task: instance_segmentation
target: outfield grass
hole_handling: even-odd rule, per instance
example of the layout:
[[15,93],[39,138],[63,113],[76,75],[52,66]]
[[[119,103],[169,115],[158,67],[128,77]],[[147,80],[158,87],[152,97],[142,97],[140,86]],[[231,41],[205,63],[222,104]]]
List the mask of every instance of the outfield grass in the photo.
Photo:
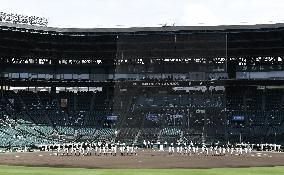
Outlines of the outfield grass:
[[116,175],[153,175],[151,174],[160,175],[284,175],[284,167],[276,167],[246,168],[226,168],[204,169],[93,169],[71,168],[56,168],[34,167],[8,166],[0,166],[0,175],[58,175]]

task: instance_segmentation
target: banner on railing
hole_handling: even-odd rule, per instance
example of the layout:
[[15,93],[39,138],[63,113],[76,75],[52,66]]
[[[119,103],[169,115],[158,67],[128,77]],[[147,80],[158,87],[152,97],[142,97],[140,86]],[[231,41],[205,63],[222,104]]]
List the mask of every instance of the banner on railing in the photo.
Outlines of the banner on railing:
[[119,116],[107,116],[107,120],[112,121],[117,121],[118,117]]
[[232,116],[232,120],[235,121],[244,121],[245,117],[243,116]]
[[155,121],[159,121],[158,116],[154,114],[149,114],[146,116],[146,120]]

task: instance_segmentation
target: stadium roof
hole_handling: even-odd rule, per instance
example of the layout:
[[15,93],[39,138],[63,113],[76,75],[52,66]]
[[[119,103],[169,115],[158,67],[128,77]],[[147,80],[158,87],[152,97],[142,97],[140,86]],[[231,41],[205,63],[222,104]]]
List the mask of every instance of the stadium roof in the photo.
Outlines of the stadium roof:
[[189,31],[212,31],[243,30],[260,30],[271,29],[284,28],[284,23],[268,24],[245,25],[231,25],[209,26],[175,26],[153,27],[142,27],[120,28],[58,28],[48,27],[36,26],[21,24],[16,24],[4,22],[0,22],[0,27],[3,28],[7,27],[8,28],[26,29],[30,30],[41,31],[53,32],[66,33],[125,33],[146,32],[168,32]]

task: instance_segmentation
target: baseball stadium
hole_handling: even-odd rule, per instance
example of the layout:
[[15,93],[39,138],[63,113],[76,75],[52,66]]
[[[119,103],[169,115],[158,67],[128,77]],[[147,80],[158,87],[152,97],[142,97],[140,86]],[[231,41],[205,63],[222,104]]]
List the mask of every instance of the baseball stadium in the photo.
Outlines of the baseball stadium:
[[12,23],[0,18],[0,113],[0,175],[25,174],[45,175],[50,174],[102,174],[109,175],[122,174],[145,175],[158,174],[165,175],[172,174],[176,175],[187,174],[198,175],[217,174],[240,174],[244,175],[265,174],[284,174],[284,23],[271,24],[204,26],[177,26],[114,28],[56,28],[28,23]]

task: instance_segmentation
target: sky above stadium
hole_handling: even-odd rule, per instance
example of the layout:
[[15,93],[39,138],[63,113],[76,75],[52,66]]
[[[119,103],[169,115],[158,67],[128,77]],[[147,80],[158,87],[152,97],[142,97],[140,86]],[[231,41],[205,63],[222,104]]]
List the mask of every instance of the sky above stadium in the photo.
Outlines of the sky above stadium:
[[78,27],[83,28],[106,27],[136,27],[149,26],[174,25],[178,26],[183,25],[187,26],[198,25],[219,25],[250,24],[258,24],[263,23],[267,24],[274,23],[284,23],[284,0],[3,0],[0,4],[0,11],[8,13],[13,13],[38,16],[48,18],[49,22],[48,26],[55,27]]

